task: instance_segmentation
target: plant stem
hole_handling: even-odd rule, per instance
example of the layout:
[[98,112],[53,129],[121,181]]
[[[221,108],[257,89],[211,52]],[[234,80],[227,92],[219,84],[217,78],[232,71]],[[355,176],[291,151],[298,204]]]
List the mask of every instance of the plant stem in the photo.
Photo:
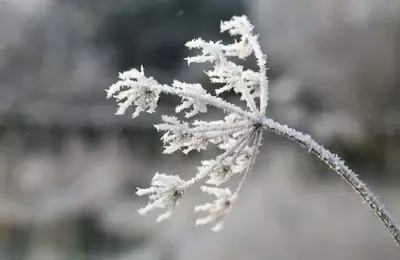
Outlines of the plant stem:
[[373,210],[386,227],[395,240],[398,245],[400,245],[400,228],[394,219],[384,206],[371,191],[367,186],[367,185],[360,180],[357,174],[347,167],[343,161],[336,155],[332,153],[314,140],[308,135],[296,130],[290,128],[286,125],[282,125],[268,118],[264,118],[262,121],[263,128],[275,133],[283,136],[293,141],[302,147],[308,149],[309,152],[317,157],[326,164],[344,179],[362,198]]

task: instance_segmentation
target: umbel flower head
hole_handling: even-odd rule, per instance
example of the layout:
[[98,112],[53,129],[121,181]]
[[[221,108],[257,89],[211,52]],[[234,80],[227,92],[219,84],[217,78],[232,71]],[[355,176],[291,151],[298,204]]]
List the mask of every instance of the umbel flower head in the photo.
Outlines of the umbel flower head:
[[[263,130],[267,130],[296,142],[325,163],[345,180],[363,199],[372,209],[385,225],[396,241],[400,246],[400,228],[382,204],[354,172],[350,170],[340,158],[317,143],[310,136],[280,124],[265,116],[268,103],[268,82],[266,74],[266,55],[262,53],[257,37],[253,32],[253,28],[246,16],[234,16],[230,20],[221,23],[221,32],[228,32],[231,36],[236,38],[233,42],[225,44],[221,41],[206,41],[200,38],[187,42],[186,47],[200,51],[198,55],[186,58],[188,63],[210,63],[213,68],[205,72],[211,83],[219,83],[214,93],[208,93],[200,83],[186,83],[175,80],[171,85],[161,84],[151,77],[146,76],[143,67],[139,70],[133,69],[119,74],[119,81],[107,89],[107,98],[115,98],[119,107],[116,114],[122,116],[131,105],[134,110],[132,117],[137,117],[141,112],[154,113],[161,93],[176,95],[183,99],[175,109],[176,113],[184,112],[187,121],[181,121],[173,116],[162,116],[163,123],[155,125],[156,129],[163,132],[162,140],[165,154],[181,151],[186,154],[193,151],[206,150],[209,145],[215,145],[223,152],[214,158],[203,161],[195,176],[188,180],[182,180],[176,175],[169,175],[156,173],[149,188],[136,190],[139,196],[149,195],[149,204],[138,211],[141,215],[157,208],[166,209],[156,220],[161,221],[170,217],[174,208],[183,197],[187,189],[207,178],[206,183],[213,186],[202,186],[202,191],[218,197],[214,202],[195,207],[195,212],[206,212],[207,216],[197,219],[197,225],[214,224],[213,230],[221,230],[224,217],[229,213],[254,165],[262,140]],[[221,109],[227,115],[221,120],[212,121],[188,120],[200,113],[206,113],[209,105]],[[239,95],[244,104],[240,106],[224,101],[219,95],[232,90]],[[249,57],[254,54],[259,70],[246,69],[234,61]],[[233,194],[229,189],[221,187],[235,175],[242,175],[237,187]]]
[[[266,56],[261,53],[257,38],[253,33],[253,27],[245,16],[235,16],[231,20],[221,23],[221,32],[226,32],[239,38],[226,45],[220,42],[205,41],[199,38],[188,42],[186,46],[190,49],[200,50],[199,55],[186,58],[188,64],[208,62],[212,64],[213,69],[206,71],[211,83],[218,83],[221,87],[215,89],[215,94],[208,93],[200,83],[186,83],[175,80],[171,85],[160,84],[154,78],[146,76],[143,67],[139,70],[132,69],[119,75],[119,81],[111,86],[107,91],[107,98],[115,97],[119,105],[116,115],[124,114],[130,106],[134,107],[133,117],[137,116],[142,112],[154,113],[161,93],[179,95],[183,100],[176,108],[176,113],[185,112],[185,117],[189,119],[200,113],[206,113],[208,105],[222,109],[227,114],[222,120],[210,121],[182,121],[173,116],[162,115],[162,124],[155,125],[156,129],[165,133],[161,137],[164,147],[164,154],[170,154],[180,150],[186,154],[193,151],[206,150],[210,145],[214,145],[224,151],[215,158],[203,161],[195,176],[189,180],[182,180],[177,176],[156,173],[149,188],[139,189],[136,193],[140,196],[149,195],[149,204],[138,211],[141,215],[157,208],[167,209],[158,217],[157,222],[170,217],[173,209],[180,201],[188,188],[205,179],[207,184],[218,186],[223,185],[235,175],[242,175],[243,179],[240,183],[237,190],[232,194],[227,189],[204,186],[202,190],[217,196],[217,200],[212,204],[196,207],[196,211],[205,210],[211,214],[207,218],[199,219],[198,224],[217,224],[215,230],[219,229],[222,225],[223,218],[229,211],[233,202],[232,198],[237,196],[243,185],[245,179],[250,171],[260,144],[262,129],[256,122],[262,119],[267,101],[268,92],[265,72]],[[228,59],[233,58],[244,59],[254,53],[260,67],[259,71],[249,70]],[[227,102],[218,96],[226,91],[235,91],[247,105],[243,108]]]

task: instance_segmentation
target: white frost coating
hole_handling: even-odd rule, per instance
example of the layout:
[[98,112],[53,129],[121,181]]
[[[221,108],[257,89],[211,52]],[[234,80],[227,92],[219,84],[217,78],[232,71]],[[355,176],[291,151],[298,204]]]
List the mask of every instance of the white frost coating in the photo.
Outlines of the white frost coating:
[[[197,220],[196,225],[214,224],[213,230],[218,230],[222,228],[224,218],[230,211],[252,170],[262,139],[263,130],[267,130],[290,139],[308,150],[311,154],[315,155],[343,178],[362,198],[382,221],[396,241],[400,245],[400,228],[385,208],[355,173],[350,170],[340,158],[315,142],[310,136],[280,124],[265,116],[268,100],[268,82],[266,72],[266,55],[262,53],[257,37],[253,32],[253,27],[246,16],[235,16],[230,20],[221,23],[221,32],[227,32],[232,36],[239,38],[226,45],[222,41],[208,42],[200,38],[187,42],[186,47],[200,51],[199,55],[186,58],[188,64],[209,62],[213,69],[206,71],[211,83],[222,84],[215,91],[215,95],[210,94],[199,83],[186,83],[175,80],[172,85],[162,85],[153,78],[145,75],[143,70],[132,69],[119,74],[119,81],[111,86],[107,90],[107,98],[115,97],[119,107],[116,114],[123,115],[130,106],[134,107],[133,118],[143,112],[154,113],[161,93],[177,95],[182,98],[182,102],[176,108],[176,114],[184,110],[186,119],[207,111],[207,107],[212,106],[223,110],[227,115],[223,120],[209,121],[182,121],[172,116],[162,116],[163,123],[155,125],[156,129],[164,132],[162,138],[165,154],[181,151],[186,154],[193,151],[199,151],[207,149],[210,143],[225,151],[213,159],[203,161],[196,175],[186,182],[178,177],[156,173],[149,188],[136,190],[139,196],[149,195],[149,204],[138,211],[141,215],[159,207],[167,210],[156,219],[161,221],[170,217],[173,209],[179,202],[187,189],[208,177],[206,183],[215,187],[202,186],[202,191],[218,197],[214,202],[195,207],[195,211],[205,211],[208,215]],[[231,60],[231,57],[244,59],[253,54],[257,61],[259,71],[247,69]],[[225,184],[234,174],[242,174],[242,179],[233,195],[228,189],[216,187]],[[227,102],[218,95],[233,90],[247,106],[238,106]]]
[[229,136],[233,133],[240,131],[244,129],[248,132],[248,128],[253,124],[247,121],[237,121],[237,123],[229,122],[232,117],[227,116],[224,121],[221,120],[212,122],[198,121],[196,120],[191,124],[195,127],[190,127],[189,123],[185,122],[182,122],[175,117],[163,115],[162,120],[166,123],[155,125],[155,126],[158,131],[165,131],[165,132],[161,139],[164,144],[164,149],[163,153],[169,154],[179,150],[186,154],[194,150],[200,151],[206,149],[209,142],[216,144],[220,144],[229,139]]
[[181,180],[178,176],[174,176],[156,173],[151,183],[151,187],[143,189],[138,188],[136,194],[139,196],[149,195],[149,204],[146,206],[138,210],[138,211],[142,216],[148,212],[157,208],[167,209],[168,210],[157,218],[157,222],[164,220],[170,217],[172,213],[172,209],[178,204],[184,193],[185,181]]
[[[185,117],[188,118],[193,116],[200,112],[203,113],[207,112],[206,102],[195,98],[193,97],[188,97],[182,96],[182,104],[176,107],[176,113],[178,113],[182,111],[183,110],[190,108],[192,105],[193,109],[193,110],[185,114]],[[197,96],[203,96],[207,94],[205,89],[199,84],[193,84],[185,83],[175,80],[172,86],[176,88],[177,89],[179,89],[190,92]]]
[[223,219],[230,211],[232,206],[233,198],[231,191],[227,188],[224,189],[220,188],[206,186],[202,186],[201,189],[204,192],[215,196],[218,198],[212,203],[207,203],[203,205],[199,205],[195,207],[194,212],[207,212],[208,214],[207,216],[200,218],[196,219],[196,225],[201,225],[212,224],[215,226],[211,229],[214,231],[220,231],[223,227]]
[[252,159],[251,161],[253,149],[247,146],[253,140],[254,131],[251,135],[238,145],[235,144],[235,139],[228,139],[225,143],[221,143],[218,148],[224,149],[230,151],[231,147],[237,147],[231,152],[228,153],[231,155],[225,156],[218,156],[216,160],[212,160],[202,161],[202,166],[198,168],[198,175],[203,176],[209,176],[209,178],[205,183],[218,186],[230,180],[233,175],[243,173],[250,167],[250,163],[255,163]]
[[149,113],[153,113],[155,111],[159,97],[161,91],[156,89],[152,90],[148,89],[153,85],[158,84],[152,77],[145,77],[143,66],[140,71],[133,69],[129,71],[119,74],[120,81],[112,85],[107,91],[107,98],[113,97],[117,100],[119,107],[116,113],[118,115],[124,114],[128,107],[132,105],[136,105],[136,109],[132,116],[134,118],[138,116],[140,112],[145,111]]
[[234,46],[233,50],[233,54],[230,54],[230,56],[246,57],[251,54],[250,49],[254,53],[260,70],[259,74],[260,104],[260,112],[263,117],[265,115],[266,109],[268,102],[268,83],[266,71],[267,71],[266,64],[267,64],[266,56],[262,51],[256,35],[253,35],[253,25],[251,24],[246,16],[234,16],[231,20],[221,23],[221,32],[228,31],[230,35],[235,36],[237,35],[241,37],[241,41]]
[[241,149],[243,143],[247,143],[249,139],[251,139],[253,135],[254,131],[253,131],[249,133],[246,133],[233,143],[234,144],[225,151],[222,155],[218,156],[217,157],[215,161],[211,164],[207,165],[208,166],[204,169],[198,171],[197,175],[188,181],[187,180],[186,186],[188,187],[193,185],[208,176],[213,172],[215,168],[219,167],[225,159],[229,158],[230,156],[234,154],[240,149]]

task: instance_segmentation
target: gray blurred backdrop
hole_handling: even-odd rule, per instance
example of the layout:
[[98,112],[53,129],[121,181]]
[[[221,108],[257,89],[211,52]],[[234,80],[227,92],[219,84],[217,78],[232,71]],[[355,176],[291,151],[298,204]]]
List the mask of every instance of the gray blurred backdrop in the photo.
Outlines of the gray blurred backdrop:
[[[328,148],[342,156],[355,171],[372,186],[400,222],[400,0],[102,0],[0,0],[0,260],[18,259],[41,260],[75,259],[118,260],[274,259],[279,260],[353,260],[400,259],[400,252],[383,226],[360,199],[341,179],[306,152],[282,138],[267,134],[253,174],[226,222],[226,230],[215,234],[207,228],[195,228],[194,206],[211,199],[195,190],[188,193],[170,221],[155,224],[155,216],[141,217],[135,210],[147,203],[146,199],[135,196],[136,187],[147,187],[155,171],[168,172],[186,177],[193,175],[202,158],[210,158],[216,151],[188,155],[161,155],[160,135],[152,127],[160,115],[143,115],[132,121],[130,115],[114,116],[116,105],[114,101],[105,99],[105,88],[117,80],[117,72],[142,65],[161,82],[170,83],[174,78],[200,82],[212,91],[201,66],[187,67],[183,58],[189,55],[183,43],[198,36],[208,40],[228,39],[226,35],[219,36],[219,22],[234,15],[246,14],[254,24],[264,50],[268,55],[271,101],[268,115],[281,122],[309,133]],[[172,113],[176,98],[163,97],[158,112]],[[212,109],[207,118],[216,118],[221,115]],[[228,100],[235,100],[235,95],[227,95]]]

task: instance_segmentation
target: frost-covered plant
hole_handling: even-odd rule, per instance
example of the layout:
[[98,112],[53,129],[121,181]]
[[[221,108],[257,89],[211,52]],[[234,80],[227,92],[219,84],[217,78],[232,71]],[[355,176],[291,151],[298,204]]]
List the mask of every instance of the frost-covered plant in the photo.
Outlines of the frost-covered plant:
[[[134,106],[133,118],[143,112],[154,113],[161,93],[176,95],[182,97],[182,103],[176,107],[176,114],[185,110],[185,117],[190,118],[198,114],[206,112],[209,105],[223,110],[226,114],[223,120],[213,121],[182,121],[172,116],[162,116],[162,124],[155,125],[156,129],[163,132],[164,153],[169,154],[179,150],[186,154],[194,150],[200,151],[207,149],[209,142],[224,151],[214,159],[202,161],[195,176],[187,181],[177,176],[156,173],[149,188],[136,190],[139,196],[149,195],[149,204],[138,211],[145,215],[148,211],[158,208],[167,210],[157,218],[158,222],[170,217],[174,208],[180,201],[189,188],[205,179],[206,186],[201,186],[202,191],[217,196],[214,202],[195,207],[195,212],[205,212],[206,216],[199,218],[196,225],[213,224],[213,230],[221,229],[224,217],[229,213],[253,167],[261,143],[264,129],[290,139],[324,162],[347,182],[373,210],[387,228],[398,244],[400,244],[400,229],[383,205],[353,171],[348,168],[340,158],[317,143],[308,135],[278,123],[265,116],[268,100],[268,82],[266,74],[266,56],[262,52],[256,35],[253,34],[253,28],[246,16],[235,16],[230,20],[221,23],[221,32],[227,32],[232,36],[237,38],[233,43],[225,44],[220,41],[205,41],[199,38],[188,42],[186,46],[190,49],[201,50],[199,55],[186,58],[188,64],[210,62],[213,68],[205,72],[212,83],[218,83],[223,86],[216,89],[214,95],[206,91],[201,84],[175,81],[171,85],[161,84],[151,77],[145,75],[143,67],[139,70],[133,69],[119,74],[119,81],[107,89],[107,98],[115,97],[119,106],[116,114],[122,115],[130,106]],[[233,90],[248,107],[242,107],[226,102],[219,94]],[[259,70],[246,69],[242,66],[234,62],[231,58],[245,59],[253,54],[255,56]],[[235,175],[241,176],[241,180],[234,192],[220,187]]]

